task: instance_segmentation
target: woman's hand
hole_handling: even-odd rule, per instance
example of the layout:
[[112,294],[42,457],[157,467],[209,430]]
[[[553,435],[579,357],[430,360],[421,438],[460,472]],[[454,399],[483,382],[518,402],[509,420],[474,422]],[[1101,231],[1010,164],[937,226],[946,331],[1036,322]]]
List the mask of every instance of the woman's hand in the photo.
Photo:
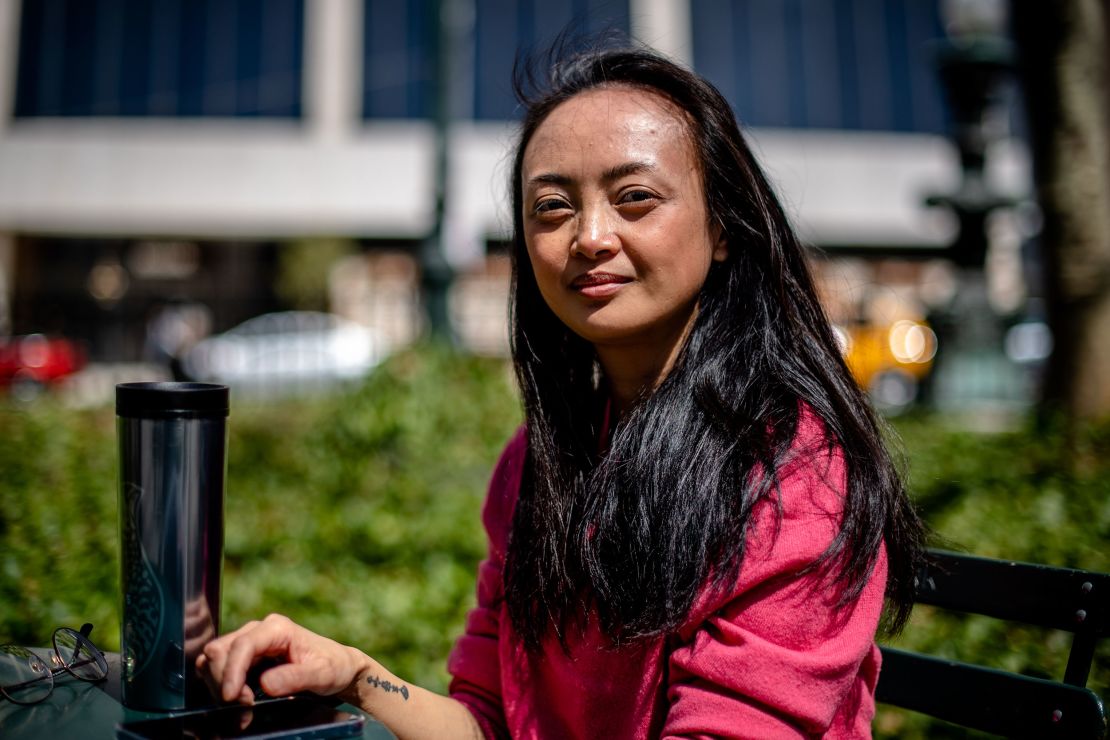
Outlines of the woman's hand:
[[283,616],[274,614],[209,642],[195,661],[197,669],[215,695],[223,700],[252,704],[255,696],[245,681],[250,668],[264,658],[275,658],[282,662],[260,674],[260,685],[266,694],[278,696],[307,691],[322,695],[337,695],[344,701],[362,708],[388,727],[402,740],[429,738],[482,738],[482,732],[470,711],[460,702],[404,682],[364,653],[309,631]]
[[311,632],[281,615],[273,614],[260,621],[250,622],[230,633],[209,642],[197,658],[196,667],[215,695],[223,700],[252,704],[255,696],[246,682],[249,669],[263,658],[278,658],[282,663],[261,673],[260,686],[267,695],[281,696],[308,690],[321,695],[355,694],[360,673],[368,668],[372,661],[362,652]]

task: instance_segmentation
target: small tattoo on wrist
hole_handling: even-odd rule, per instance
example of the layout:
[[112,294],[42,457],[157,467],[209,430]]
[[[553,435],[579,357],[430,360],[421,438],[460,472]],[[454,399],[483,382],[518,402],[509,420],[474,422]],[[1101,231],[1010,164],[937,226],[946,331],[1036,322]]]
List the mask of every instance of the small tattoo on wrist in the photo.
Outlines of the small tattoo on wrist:
[[375,676],[367,676],[366,683],[376,688],[379,688],[388,693],[399,693],[406,702],[409,698],[409,691],[407,686],[403,684],[395,684],[387,680],[380,679]]

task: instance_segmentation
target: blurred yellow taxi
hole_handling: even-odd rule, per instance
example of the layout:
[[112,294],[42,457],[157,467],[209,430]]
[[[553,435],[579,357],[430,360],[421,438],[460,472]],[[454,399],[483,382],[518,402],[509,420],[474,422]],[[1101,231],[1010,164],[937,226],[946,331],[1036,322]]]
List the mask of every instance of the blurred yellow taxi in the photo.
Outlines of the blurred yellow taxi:
[[937,348],[937,338],[935,333],[925,322],[903,319],[886,325],[868,324],[864,323],[847,326],[834,326],[848,365],[860,386],[868,392],[876,406],[888,413],[896,413],[905,409],[917,399],[920,383],[931,371]]

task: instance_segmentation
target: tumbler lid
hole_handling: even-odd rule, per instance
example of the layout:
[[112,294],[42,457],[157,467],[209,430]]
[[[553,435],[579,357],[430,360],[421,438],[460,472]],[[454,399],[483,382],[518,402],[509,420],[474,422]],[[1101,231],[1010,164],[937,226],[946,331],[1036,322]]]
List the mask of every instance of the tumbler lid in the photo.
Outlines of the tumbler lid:
[[194,382],[131,382],[116,385],[116,412],[118,416],[134,418],[227,418],[229,411],[229,388],[224,385]]

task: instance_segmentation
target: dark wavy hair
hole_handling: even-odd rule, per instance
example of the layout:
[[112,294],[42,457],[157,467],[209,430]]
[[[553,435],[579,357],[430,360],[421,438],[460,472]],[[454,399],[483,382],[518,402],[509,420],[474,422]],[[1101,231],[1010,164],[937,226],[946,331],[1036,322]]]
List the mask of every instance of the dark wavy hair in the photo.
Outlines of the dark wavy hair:
[[[889,560],[886,627],[895,632],[908,617],[924,535],[922,525],[905,494],[901,476],[884,443],[883,429],[847,368],[815,291],[803,250],[767,180],[753,158],[726,99],[706,80],[648,49],[624,48],[580,51],[546,66],[546,80],[524,66],[513,77],[525,110],[511,175],[513,217],[511,323],[511,347],[526,418],[528,454],[506,554],[505,595],[513,627],[532,650],[552,630],[565,641],[565,629],[595,609],[601,629],[617,644],[673,633],[684,621],[704,588],[725,588],[738,577],[753,506],[776,493],[776,471],[786,461],[805,407],[822,421],[828,444],[843,452],[848,482],[840,532],[812,568],[829,568],[847,603],[861,593],[885,540]],[[728,259],[712,266],[699,298],[698,314],[670,374],[615,423],[605,454],[598,453],[605,391],[594,349],[557,319],[540,295],[525,245],[522,210],[522,157],[535,131],[558,105],[584,91],[605,86],[628,87],[660,95],[682,111],[701,166],[709,218],[721,226],[729,244]]]

